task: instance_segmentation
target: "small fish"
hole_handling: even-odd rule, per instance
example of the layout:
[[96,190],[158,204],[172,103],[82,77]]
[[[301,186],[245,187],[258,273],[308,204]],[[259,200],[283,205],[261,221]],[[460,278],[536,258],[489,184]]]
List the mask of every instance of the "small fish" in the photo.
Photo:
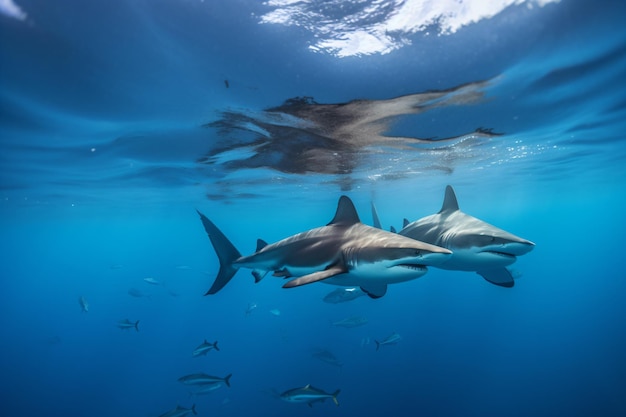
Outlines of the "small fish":
[[203,385],[210,384],[218,382],[223,382],[230,388],[230,378],[232,377],[232,373],[223,378],[218,377],[209,375],[202,373],[197,373],[184,376],[178,379],[178,381],[185,385]]
[[332,323],[333,326],[348,328],[352,328],[364,325],[368,323],[368,319],[364,317],[360,316],[352,316],[345,319],[338,321]]
[[182,417],[187,416],[190,412],[197,416],[197,413],[195,409],[195,404],[193,404],[191,408],[183,408],[185,407],[177,406],[176,408],[166,412],[162,414],[158,417]]
[[401,337],[398,333],[395,332],[383,340],[379,342],[378,340],[375,340],[376,344],[376,350],[378,351],[380,347],[380,346],[387,345],[394,345],[398,343],[402,338]]
[[221,382],[216,382],[198,385],[196,385],[200,388],[191,392],[190,391],[190,396],[194,396],[207,395],[223,386],[224,384],[220,381]]
[[343,302],[347,302],[366,295],[366,293],[356,287],[350,287],[348,288],[340,288],[333,291],[327,294],[323,299],[324,302],[329,303],[335,304]]
[[281,314],[280,310],[278,309],[272,309],[269,311],[272,315],[276,316],[280,316]]
[[138,326],[139,320],[133,323],[129,319],[126,319],[118,321],[117,326],[121,329],[127,329],[134,328],[138,333],[139,329]]
[[230,87],[228,79],[224,79],[224,83],[226,87],[227,88],[229,88]]
[[80,296],[78,300],[82,312],[87,313],[89,309],[89,305],[85,297],[81,296]]
[[343,366],[343,363],[336,358],[333,353],[327,350],[318,350],[312,354],[313,357],[334,366],[341,367]]
[[131,288],[128,290],[128,294],[133,297],[137,298],[141,298],[146,297],[148,298],[151,297],[147,294],[136,288]]
[[192,268],[190,266],[186,265],[179,265],[175,267],[177,268],[175,269],[182,270],[191,270]]
[[144,281],[149,284],[154,285],[160,285],[160,282],[154,278],[152,277],[146,277],[148,278],[144,278]]
[[339,388],[332,394],[324,392],[323,390],[313,387],[309,384],[304,387],[291,389],[286,391],[280,395],[280,398],[287,402],[302,403],[307,403],[311,407],[314,402],[323,402],[326,398],[331,398],[336,405],[339,405],[337,397],[340,392]]
[[257,308],[257,304],[255,303],[249,303],[245,312],[245,315],[248,316],[252,313],[253,310]]
[[218,352],[220,350],[217,345],[218,342],[216,340],[214,343],[210,343],[205,339],[203,343],[198,346],[193,352],[193,357],[197,357],[202,355],[206,355],[210,350],[214,349]]

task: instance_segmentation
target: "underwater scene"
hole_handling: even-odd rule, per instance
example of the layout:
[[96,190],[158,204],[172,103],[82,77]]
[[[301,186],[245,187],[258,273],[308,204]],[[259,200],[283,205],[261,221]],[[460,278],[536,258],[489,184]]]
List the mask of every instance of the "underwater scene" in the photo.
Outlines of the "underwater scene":
[[175,417],[192,416],[416,416],[432,417],[626,416],[626,279],[623,254],[626,223],[626,2],[614,0],[58,0],[0,0],[0,248],[2,255],[0,306],[2,415]]

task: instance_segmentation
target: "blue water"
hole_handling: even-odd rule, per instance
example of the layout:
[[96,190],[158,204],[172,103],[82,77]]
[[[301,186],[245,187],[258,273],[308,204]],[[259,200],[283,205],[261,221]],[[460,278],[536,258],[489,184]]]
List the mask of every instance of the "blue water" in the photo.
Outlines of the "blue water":
[[[385,415],[408,416],[626,416],[626,282],[623,270],[623,240],[626,235],[626,3],[619,1],[522,2],[458,26],[440,17],[413,29],[379,30],[404,3],[389,2],[373,12],[360,2],[322,2],[299,10],[292,25],[269,21],[280,5],[246,0],[75,1],[12,0],[0,6],[0,248],[2,255],[0,301],[2,414],[30,416],[159,416],[178,406],[195,407],[200,416]],[[244,254],[253,252],[257,237],[272,242],[331,221],[340,194],[351,196],[364,223],[371,224],[370,201],[375,202],[385,229],[439,211],[446,184],[454,185],[462,210],[536,243],[536,248],[512,265],[518,278],[512,289],[493,286],[474,273],[433,269],[417,280],[391,285],[385,297],[332,304],[321,301],[334,287],[322,283],[286,290],[281,279],[269,276],[257,285],[244,269],[217,295],[204,296],[220,266],[195,211],[208,215]],[[353,144],[328,139],[305,123],[270,112],[290,98],[309,97],[318,105],[377,100],[450,89],[440,101],[425,101],[417,114],[394,115],[367,126],[388,135],[428,140],[393,145],[359,131]],[[231,386],[193,398],[177,378],[199,372],[222,376],[232,373]],[[329,400],[310,406],[281,401],[276,394],[308,384],[338,394],[339,408]],[[388,42],[382,50],[367,42],[339,42],[361,28]],[[348,329],[330,325],[353,314],[368,318],[366,325]],[[219,342],[220,349],[194,359],[191,352],[205,339]],[[318,350],[329,350],[344,366],[337,367],[311,356]],[[397,331],[401,342],[376,350],[375,342]],[[122,319],[139,320],[139,331],[116,328]],[[348,15],[361,16],[349,27],[338,24]],[[327,117],[319,125],[330,132],[337,126]],[[80,296],[88,302],[88,312],[81,311]],[[153,276],[160,286],[143,281]]]

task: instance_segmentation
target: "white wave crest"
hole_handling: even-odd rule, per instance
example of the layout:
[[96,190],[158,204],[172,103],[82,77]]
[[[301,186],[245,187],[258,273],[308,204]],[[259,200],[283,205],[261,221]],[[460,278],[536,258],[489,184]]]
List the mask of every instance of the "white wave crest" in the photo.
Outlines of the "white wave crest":
[[260,23],[267,23],[302,27],[311,32],[316,40],[309,47],[312,51],[329,53],[341,57],[388,53],[411,43],[408,36],[420,32],[432,30],[441,35],[453,34],[464,26],[494,17],[510,6],[525,4],[529,7],[546,5],[560,0],[357,0],[334,0],[326,1],[304,0],[269,0],[263,4],[273,9],[260,17]]

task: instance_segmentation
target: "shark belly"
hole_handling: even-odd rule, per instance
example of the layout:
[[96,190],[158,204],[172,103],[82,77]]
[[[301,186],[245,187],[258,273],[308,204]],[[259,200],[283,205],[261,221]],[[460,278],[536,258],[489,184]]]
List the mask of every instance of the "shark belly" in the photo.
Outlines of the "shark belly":
[[387,267],[377,263],[373,264],[364,264],[350,269],[348,273],[341,274],[327,279],[322,282],[333,285],[344,286],[366,286],[369,284],[392,284],[404,282],[419,278],[427,273],[427,268],[422,266],[414,266],[410,265],[404,266],[395,266]]

